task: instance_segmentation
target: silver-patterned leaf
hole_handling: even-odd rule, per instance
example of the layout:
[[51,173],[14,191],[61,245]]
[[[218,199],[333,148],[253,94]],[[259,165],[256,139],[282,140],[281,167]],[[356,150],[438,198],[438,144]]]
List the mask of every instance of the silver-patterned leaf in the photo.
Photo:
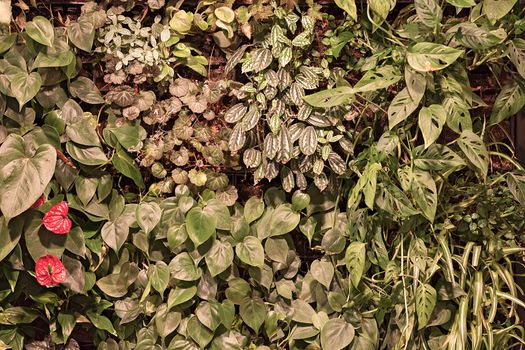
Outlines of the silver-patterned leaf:
[[240,150],[244,145],[246,141],[246,135],[242,128],[240,124],[237,124],[233,129],[230,138],[229,143],[229,147],[231,152],[236,152]]
[[261,164],[262,160],[262,156],[261,152],[255,149],[251,148],[244,151],[243,156],[243,161],[247,168],[255,168],[259,166]]
[[281,181],[283,188],[286,192],[290,192],[295,186],[295,183],[293,174],[289,167],[283,166],[282,168],[281,166],[281,171],[280,175],[281,177]]
[[270,86],[274,87],[278,87],[279,83],[279,81],[278,74],[273,70],[271,69],[265,72],[265,79]]
[[226,75],[233,70],[234,67],[239,63],[243,56],[246,49],[249,45],[243,45],[237,49],[230,57],[224,69],[224,75]]
[[344,160],[336,153],[333,152],[329,154],[328,158],[328,162],[333,171],[337,174],[340,175],[344,174],[346,170],[346,165]]
[[323,173],[321,173],[314,178],[314,183],[318,189],[322,192],[323,191],[327,188],[329,182],[327,176]]
[[263,92],[265,97],[269,100],[273,100],[276,97],[278,90],[276,87],[269,85],[267,85],[264,90]]
[[299,84],[294,82],[295,83],[292,83],[289,90],[288,89],[288,94],[291,100],[295,105],[300,106],[304,104],[303,97],[305,96],[305,92],[303,87]]
[[286,70],[282,68],[280,69],[279,69],[277,73],[279,81],[279,87],[281,91],[288,87],[289,87],[292,82],[291,76],[289,72]]
[[281,127],[278,135],[279,143],[279,149],[277,153],[277,161],[284,163],[288,162],[292,157],[292,147],[293,149],[291,138],[288,129],[285,127]]
[[224,117],[225,121],[229,123],[235,123],[241,120],[244,116],[248,110],[248,108],[246,105],[242,103],[238,103],[230,108],[225,114]]
[[329,119],[326,117],[320,114],[313,114],[315,115],[311,115],[307,120],[308,123],[314,126],[319,127],[328,127],[332,125]]
[[302,27],[307,31],[313,32],[315,24],[315,20],[313,17],[307,16],[302,16],[301,21]]
[[313,110],[314,109],[310,106],[306,104],[303,104],[299,109],[298,113],[297,114],[297,119],[301,121],[304,121],[308,119],[308,118],[311,114]]
[[294,123],[289,127],[289,131],[292,142],[293,143],[299,139],[305,128],[305,125],[302,123]]
[[314,173],[318,175],[321,174],[324,168],[324,162],[321,158],[317,157],[316,156],[314,163],[313,162],[313,167],[312,169]]
[[273,57],[272,53],[270,50],[263,48],[259,48],[261,49],[257,49],[252,52],[253,70],[257,73],[265,69],[271,64]]
[[248,111],[243,118],[241,124],[240,124],[243,131],[248,131],[254,128],[257,124],[260,118],[261,114],[259,109],[257,105],[255,104],[251,104]]
[[315,89],[318,87],[318,80],[316,75],[313,80],[309,77],[301,73],[296,76],[296,82],[303,87],[303,88],[308,90]]
[[279,65],[280,67],[284,67],[289,63],[291,62],[292,58],[292,50],[290,47],[286,46],[280,51],[279,58]]
[[275,162],[270,162],[266,165],[265,172],[265,178],[269,181],[273,180],[279,173],[279,165]]
[[269,111],[269,114],[272,115],[283,116],[285,112],[286,108],[286,107],[283,101],[279,99],[278,100],[274,100],[272,101],[272,105]]
[[304,47],[308,46],[312,43],[312,39],[313,37],[311,33],[312,32],[304,31],[295,37],[292,41],[292,45],[298,47]]
[[313,155],[315,152],[317,147],[317,143],[318,143],[316,131],[314,127],[313,126],[309,126],[304,129],[304,131],[300,137],[299,142],[299,146],[303,154],[308,155]]
[[299,164],[299,171],[303,173],[309,172],[313,167],[313,160],[311,156],[305,156],[301,158]]
[[296,180],[296,184],[299,189],[303,190],[307,188],[307,182],[306,178],[302,172],[296,171],[295,174]]
[[264,149],[263,153],[266,158],[271,159],[275,158],[276,155],[279,147],[279,139],[277,135],[273,134],[267,134],[264,141],[263,148]]

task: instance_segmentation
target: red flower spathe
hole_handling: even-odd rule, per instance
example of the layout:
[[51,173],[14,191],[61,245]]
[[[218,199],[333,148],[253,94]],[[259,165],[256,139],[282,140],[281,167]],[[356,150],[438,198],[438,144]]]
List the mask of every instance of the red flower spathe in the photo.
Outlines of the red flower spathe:
[[35,209],[39,207],[44,204],[45,200],[44,199],[44,195],[41,195],[30,208]]
[[50,209],[45,215],[43,219],[43,223],[46,228],[50,231],[56,234],[65,234],[69,232],[72,226],[71,220],[67,217],[68,213],[68,206],[67,202],[63,201],[50,208]]
[[67,272],[62,262],[55,256],[51,255],[47,255],[39,258],[36,263],[35,270],[36,277],[37,281],[40,285],[46,286],[50,286],[59,284],[65,281]]

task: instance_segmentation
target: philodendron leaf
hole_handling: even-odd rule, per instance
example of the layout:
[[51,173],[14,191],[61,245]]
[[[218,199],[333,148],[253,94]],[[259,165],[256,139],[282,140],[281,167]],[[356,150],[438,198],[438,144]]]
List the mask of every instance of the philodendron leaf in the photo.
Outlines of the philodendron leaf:
[[350,279],[354,287],[358,286],[365,268],[366,256],[366,244],[361,242],[352,242],[348,247],[345,254],[345,262],[350,275]]
[[54,32],[53,27],[49,20],[44,17],[40,16],[36,16],[34,19],[26,24],[26,33],[34,40],[43,45],[48,46],[53,46],[54,40]]
[[435,307],[436,303],[436,291],[430,284],[420,283],[416,291],[416,311],[418,318],[418,329],[422,329],[426,326]]
[[0,147],[0,194],[0,208],[4,216],[12,218],[18,215],[29,208],[41,195],[50,181],[55,171],[56,157],[56,150],[50,145],[46,144],[39,146],[36,150],[32,150],[22,137],[11,133]]
[[102,104],[106,102],[102,97],[99,90],[93,82],[93,81],[88,78],[84,77],[79,77],[69,85],[69,89],[72,95],[78,98],[87,103],[92,104]]
[[198,246],[202,244],[215,234],[217,225],[217,218],[212,210],[206,210],[199,207],[195,207],[188,212],[186,216],[186,227],[188,235],[195,245]]
[[21,110],[24,105],[37,95],[42,85],[42,80],[41,76],[37,72],[33,72],[29,74],[25,72],[20,72],[11,77],[11,91],[12,95],[16,98],[19,103],[19,109]]
[[253,236],[248,236],[244,238],[243,242],[239,243],[235,248],[236,253],[240,260],[247,264],[251,266],[260,267],[264,266],[264,249],[259,239]]
[[258,334],[260,328],[263,324],[266,318],[267,314],[267,310],[266,306],[264,302],[261,298],[257,297],[249,298],[251,297],[245,297],[240,304],[240,315],[243,321],[252,329]]
[[95,35],[95,29],[92,21],[85,19],[81,18],[77,21],[71,21],[67,27],[67,34],[70,41],[77,47],[87,52],[90,52],[92,48]]
[[323,349],[340,350],[346,348],[352,341],[354,339],[355,333],[354,327],[341,318],[335,318],[327,321],[324,325],[321,330],[321,345]]
[[428,72],[440,70],[455,62],[459,57],[463,55],[464,51],[436,43],[426,42],[420,42],[408,48],[407,55],[407,60],[410,66],[417,71],[424,72]]
[[224,271],[232,265],[234,257],[234,252],[232,247],[229,242],[221,242],[220,240],[216,240],[211,248],[205,256],[206,264],[211,275],[214,277]]
[[136,216],[138,225],[143,229],[146,234],[149,234],[153,229],[159,222],[162,214],[162,210],[158,204],[154,202],[146,202],[138,205],[137,207]]

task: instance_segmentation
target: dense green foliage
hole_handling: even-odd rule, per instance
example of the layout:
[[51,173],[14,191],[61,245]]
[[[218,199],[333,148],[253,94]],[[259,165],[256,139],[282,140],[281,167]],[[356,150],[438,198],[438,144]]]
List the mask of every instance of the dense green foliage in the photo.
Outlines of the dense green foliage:
[[0,349],[75,349],[87,339],[100,350],[153,349],[292,349],[359,350],[378,349],[443,350],[506,349],[525,340],[518,307],[522,306],[514,270],[523,263],[525,215],[525,170],[514,158],[507,122],[525,106],[525,11],[513,0],[416,0],[407,6],[392,0],[339,0],[323,7],[317,2],[255,0],[247,4],[231,1],[199,1],[196,6],[165,0],[119,0],[84,4],[78,17],[56,12],[34,1],[18,1],[11,24],[2,28],[0,54]]

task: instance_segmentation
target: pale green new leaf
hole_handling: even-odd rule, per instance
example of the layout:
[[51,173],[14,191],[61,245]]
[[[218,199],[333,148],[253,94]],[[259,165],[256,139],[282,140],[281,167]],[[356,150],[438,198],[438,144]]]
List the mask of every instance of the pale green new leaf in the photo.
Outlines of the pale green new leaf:
[[54,30],[52,25],[49,20],[41,16],[37,16],[31,21],[26,24],[26,31],[30,38],[46,46],[53,46],[54,40]]

